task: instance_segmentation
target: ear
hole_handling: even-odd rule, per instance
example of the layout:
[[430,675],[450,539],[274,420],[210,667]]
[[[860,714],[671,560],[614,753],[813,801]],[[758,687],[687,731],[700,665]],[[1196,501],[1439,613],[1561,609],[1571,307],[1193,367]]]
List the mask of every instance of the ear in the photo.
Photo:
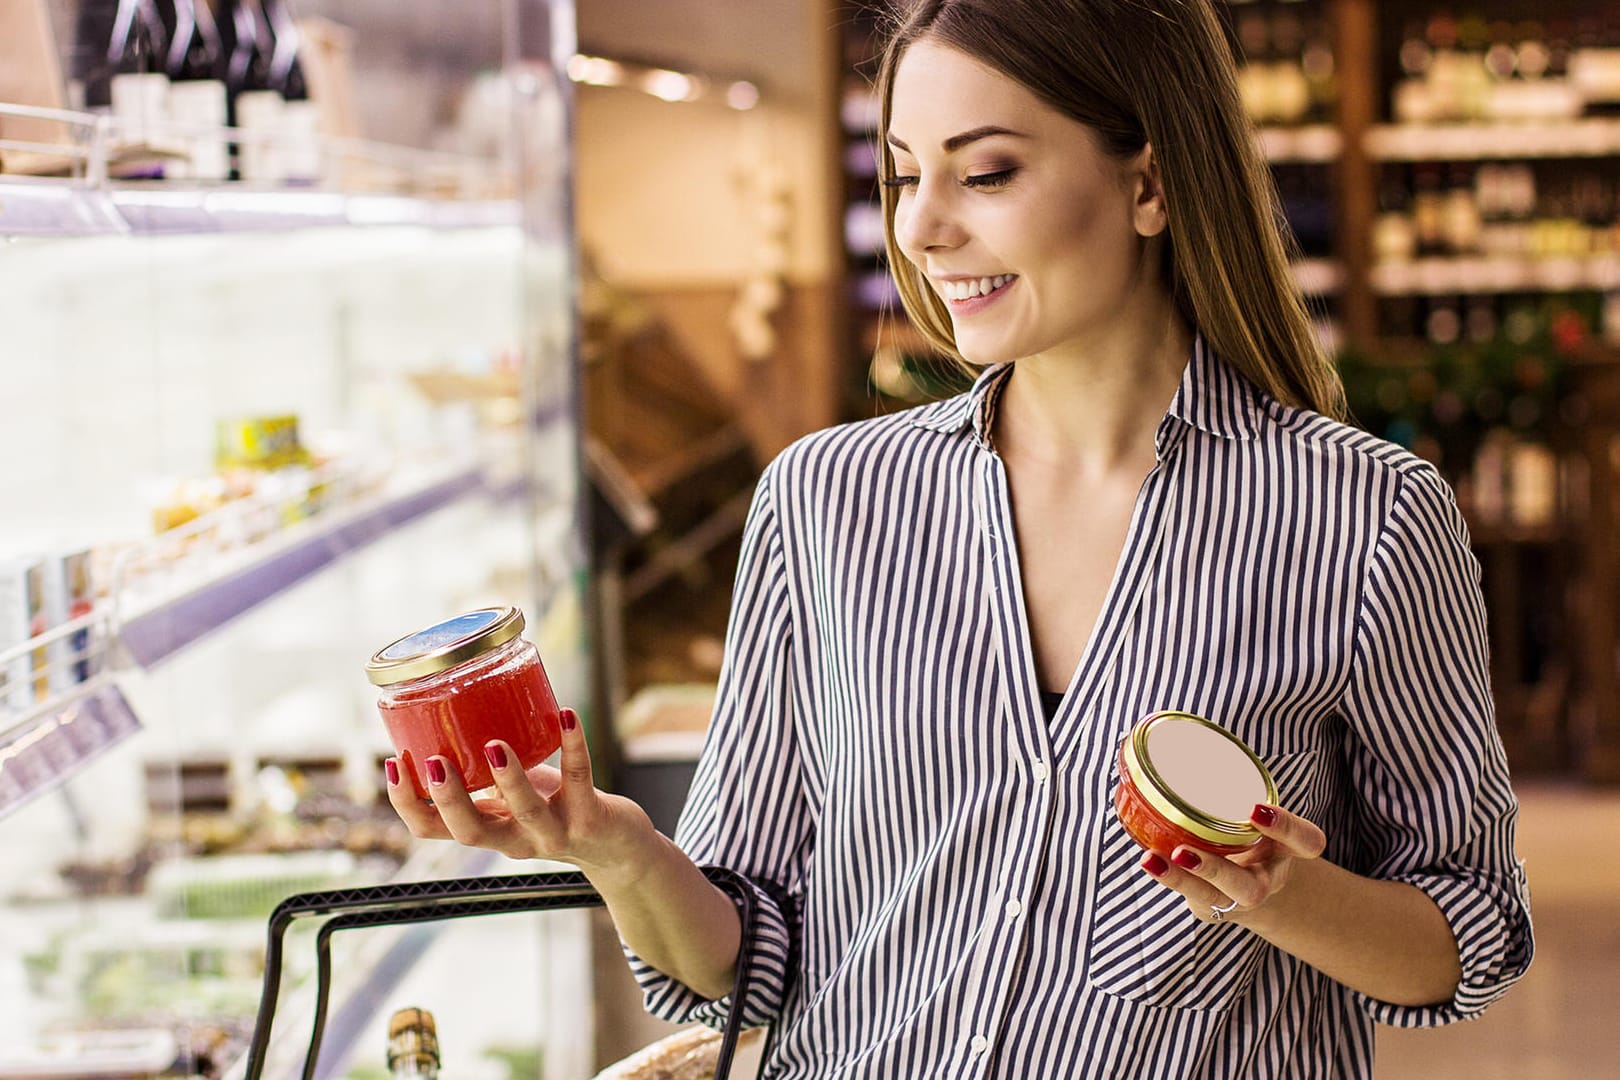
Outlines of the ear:
[[1133,221],[1136,230],[1142,237],[1153,237],[1164,231],[1168,225],[1168,208],[1161,177],[1151,143],[1145,143],[1142,149],[1131,161],[1129,171],[1134,194]]

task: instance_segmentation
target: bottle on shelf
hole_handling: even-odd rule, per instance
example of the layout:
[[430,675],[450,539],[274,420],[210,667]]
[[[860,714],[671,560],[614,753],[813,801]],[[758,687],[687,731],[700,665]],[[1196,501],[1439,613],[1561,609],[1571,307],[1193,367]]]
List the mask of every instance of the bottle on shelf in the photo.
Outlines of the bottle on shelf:
[[1412,215],[1418,256],[1432,256],[1444,254],[1446,249],[1444,172],[1440,164],[1429,162],[1419,162],[1412,167]]
[[275,48],[274,30],[260,0],[221,0],[219,24],[227,55],[226,80],[231,125],[241,130],[236,173],[240,179],[258,181],[273,180],[283,101],[271,87],[270,74]]
[[276,169],[279,178],[292,183],[306,184],[318,181],[321,171],[318,109],[310,97],[303,60],[303,39],[287,0],[262,0],[262,6],[273,33],[275,43],[269,70],[269,88],[282,98],[280,126],[284,136]]
[[[174,163],[167,175],[202,180],[224,180],[229,176],[229,153],[222,129],[228,124],[228,103],[225,76],[227,59],[223,42],[207,0],[158,0],[158,9],[170,38],[165,65],[169,79],[168,116],[178,127],[193,129],[178,135],[187,157]],[[197,129],[213,129],[221,133],[212,135]]]
[[[86,109],[110,112],[116,124],[115,145],[151,148],[165,116],[169,82],[165,70],[166,40],[163,25],[152,0],[86,0],[79,9],[76,30],[76,74]],[[140,175],[162,175],[162,165],[155,160]]]
[[1383,170],[1378,199],[1378,215],[1373,224],[1372,244],[1375,260],[1383,264],[1408,262],[1416,256],[1418,246],[1411,204],[1411,193],[1404,179],[1395,167],[1389,166]]
[[1305,39],[1300,57],[1301,67],[1307,86],[1308,108],[1306,122],[1316,124],[1331,124],[1337,122],[1338,86],[1335,55],[1329,20],[1323,15],[1317,14],[1305,22]]
[[392,1080],[437,1080],[440,1067],[440,1053],[434,1016],[425,1010],[412,1007],[397,1010],[390,1016],[386,1060]]
[[1311,86],[1302,64],[1306,42],[1304,20],[1287,5],[1273,11],[1270,21],[1271,60],[1267,74],[1272,122],[1288,125],[1297,125],[1307,120],[1311,107]]
[[1442,220],[1443,246],[1450,255],[1469,255],[1479,251],[1481,244],[1482,220],[1476,197],[1474,167],[1467,162],[1454,162],[1449,166],[1443,199]]
[[1240,64],[1237,74],[1239,94],[1246,111],[1255,123],[1261,125],[1272,122],[1273,114],[1270,72],[1271,62],[1269,25],[1260,10],[1250,7],[1236,17],[1236,35]]

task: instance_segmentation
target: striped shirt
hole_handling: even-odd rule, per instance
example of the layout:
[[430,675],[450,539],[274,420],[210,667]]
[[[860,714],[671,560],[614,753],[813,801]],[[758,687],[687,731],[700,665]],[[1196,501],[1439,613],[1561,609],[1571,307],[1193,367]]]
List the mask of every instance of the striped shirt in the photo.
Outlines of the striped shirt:
[[[987,438],[995,397],[1011,366],[987,369],[966,395],[806,436],[763,471],[743,540],[715,716],[675,839],[695,859],[785,887],[794,919],[761,892],[765,927],[753,946],[765,985],[743,1005],[751,1022],[779,1025],[769,1078],[1371,1077],[1374,1023],[1431,1026],[1477,1015],[1526,970],[1532,950],[1526,881],[1513,849],[1517,805],[1494,724],[1478,566],[1450,491],[1430,465],[1389,443],[1261,393],[1198,342],[1156,437],[1157,463],[1143,483],[1101,618],[1054,716],[1043,712],[1024,607],[1006,469]],[[1272,768],[1284,806],[1320,824],[1338,866],[1422,888],[1446,916],[1461,949],[1462,982],[1453,1000],[1431,1007],[1397,1007],[1349,990],[1234,923],[1208,923],[1139,869],[1141,855],[1112,812],[1116,746],[1138,718],[1165,708],[1213,718],[1243,738]],[[630,955],[650,1011],[676,1021],[723,1022],[730,1000],[707,1001]]]

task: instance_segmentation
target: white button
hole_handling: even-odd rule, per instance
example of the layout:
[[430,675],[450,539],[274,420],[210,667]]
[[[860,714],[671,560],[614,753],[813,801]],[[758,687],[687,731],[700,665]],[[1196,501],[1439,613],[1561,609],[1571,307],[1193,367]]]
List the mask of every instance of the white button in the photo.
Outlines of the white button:
[[1005,911],[1008,917],[1016,919],[1021,914],[1023,909],[1020,901],[1016,899],[1010,899],[1005,906]]
[[1033,776],[1037,783],[1044,782],[1047,776],[1047,765],[1042,761],[1037,760],[1032,764],[1031,769]]
[[975,1054],[980,1054],[985,1052],[989,1046],[988,1039],[983,1035],[974,1035],[970,1041],[969,1047],[971,1052]]

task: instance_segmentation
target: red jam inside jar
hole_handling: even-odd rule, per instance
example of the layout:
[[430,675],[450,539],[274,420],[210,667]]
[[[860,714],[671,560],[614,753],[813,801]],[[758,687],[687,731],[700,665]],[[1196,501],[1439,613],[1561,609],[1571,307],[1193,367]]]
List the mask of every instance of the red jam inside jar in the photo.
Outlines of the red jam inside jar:
[[1261,837],[1248,818],[1255,803],[1276,804],[1277,792],[1268,770],[1246,745],[1216,724],[1186,712],[1159,712],[1142,719],[1121,742],[1118,757],[1119,782],[1114,792],[1114,805],[1122,826],[1138,845],[1168,860],[1178,845],[1222,855],[1234,854],[1255,844]]
[[524,617],[514,608],[490,608],[461,615],[394,642],[374,655],[366,670],[372,682],[380,687],[378,709],[403,768],[419,796],[427,798],[426,762],[431,756],[441,756],[454,763],[468,792],[492,785],[493,775],[483,749],[492,738],[506,741],[524,770],[548,758],[561,744],[560,711],[536,648],[520,636]]

